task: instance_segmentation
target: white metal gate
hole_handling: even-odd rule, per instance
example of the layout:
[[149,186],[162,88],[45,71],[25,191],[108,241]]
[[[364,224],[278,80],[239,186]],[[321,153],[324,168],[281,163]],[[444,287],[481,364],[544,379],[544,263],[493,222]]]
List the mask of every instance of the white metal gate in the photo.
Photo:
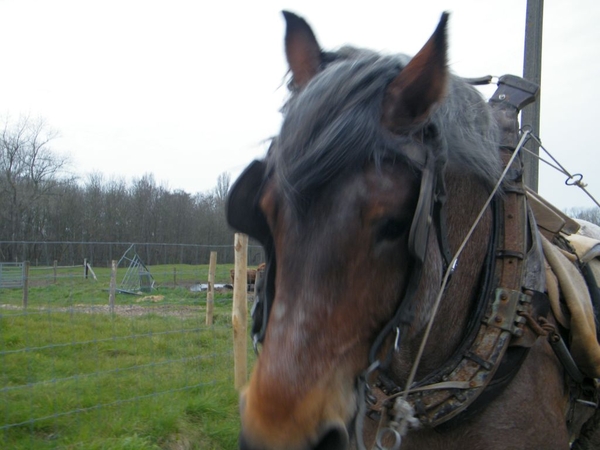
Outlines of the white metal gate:
[[17,263],[12,263],[0,262],[0,288],[21,288],[24,286],[25,268],[25,262]]

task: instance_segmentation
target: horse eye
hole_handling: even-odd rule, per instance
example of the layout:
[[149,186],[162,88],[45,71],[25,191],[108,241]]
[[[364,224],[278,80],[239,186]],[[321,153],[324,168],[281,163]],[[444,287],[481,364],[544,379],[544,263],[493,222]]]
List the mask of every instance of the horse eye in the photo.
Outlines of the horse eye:
[[377,231],[376,237],[378,242],[385,241],[392,241],[400,238],[406,229],[407,224],[405,222],[395,219],[387,219],[382,222]]

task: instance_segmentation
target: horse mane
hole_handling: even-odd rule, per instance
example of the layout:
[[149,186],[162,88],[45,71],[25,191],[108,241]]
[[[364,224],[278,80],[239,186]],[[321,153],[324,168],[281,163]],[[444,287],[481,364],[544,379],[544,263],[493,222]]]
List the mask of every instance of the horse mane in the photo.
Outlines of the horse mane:
[[[291,96],[283,108],[284,120],[280,134],[274,141],[268,157],[269,171],[275,174],[286,198],[299,208],[308,205],[315,194],[336,178],[362,169],[367,162],[381,163],[385,160],[406,160],[401,151],[403,145],[413,141],[416,134],[423,133],[423,128],[414,130],[413,135],[394,135],[381,126],[381,107],[387,86],[408,63],[409,57],[402,55],[389,56],[351,47],[345,47],[336,52],[323,53],[323,68],[303,90],[296,92],[291,88]],[[441,146],[441,156],[446,162],[448,170],[473,175],[489,188],[495,184],[499,176],[501,166],[497,149],[497,128],[486,103],[478,91],[455,75],[450,75],[446,97],[431,114],[427,123],[438,129]]]

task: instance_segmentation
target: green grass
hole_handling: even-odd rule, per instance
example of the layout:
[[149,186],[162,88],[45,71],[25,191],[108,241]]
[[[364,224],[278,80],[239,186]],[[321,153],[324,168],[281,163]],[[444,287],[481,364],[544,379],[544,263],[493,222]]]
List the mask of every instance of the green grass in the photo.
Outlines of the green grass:
[[[205,326],[206,293],[193,293],[185,286],[205,281],[202,266],[189,267],[177,266],[177,287],[172,283],[173,272],[170,266],[171,286],[163,279],[151,298],[141,296],[117,295],[115,314],[107,312],[108,292],[107,269],[95,269],[99,281],[85,280],[77,273],[61,276],[57,282],[30,288],[27,311],[21,309],[22,289],[0,290],[0,314],[0,448],[23,449],[228,449],[236,447],[239,425],[237,393],[233,386],[233,369],[231,317],[231,292],[216,294],[213,326]],[[229,266],[220,267],[221,277],[229,276]],[[153,275],[162,271],[151,268]]]

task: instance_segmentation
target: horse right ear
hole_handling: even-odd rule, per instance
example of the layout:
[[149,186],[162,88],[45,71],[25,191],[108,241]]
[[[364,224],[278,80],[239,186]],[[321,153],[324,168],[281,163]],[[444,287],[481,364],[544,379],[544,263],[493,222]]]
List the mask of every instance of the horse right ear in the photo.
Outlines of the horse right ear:
[[387,89],[383,103],[382,124],[396,135],[406,131],[410,126],[425,122],[433,106],[443,98],[446,90],[448,76],[447,61],[447,30],[448,13],[443,13],[438,26],[429,40],[390,84]]
[[285,51],[290,70],[293,77],[293,82],[296,87],[300,89],[304,87],[320,70],[321,62],[321,49],[312,30],[306,21],[302,18],[288,11],[282,11],[286,22]]

